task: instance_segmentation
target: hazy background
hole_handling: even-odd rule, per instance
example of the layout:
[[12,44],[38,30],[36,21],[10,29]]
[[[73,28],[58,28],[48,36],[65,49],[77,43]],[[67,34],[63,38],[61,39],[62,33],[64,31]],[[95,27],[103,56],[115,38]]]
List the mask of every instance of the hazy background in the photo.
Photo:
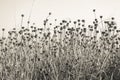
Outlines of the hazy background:
[[[95,9],[96,9],[97,17],[99,17],[99,15],[103,15],[105,18],[106,19],[112,17],[112,16],[116,18],[117,23],[120,24],[120,9],[119,11],[120,4],[120,0],[0,0],[0,33],[1,35],[1,30],[2,28],[6,28],[8,30],[12,29],[14,27],[20,27],[21,19],[21,14],[24,14],[25,16],[24,25],[26,25],[28,18],[30,14],[32,8],[31,19],[30,17],[31,22],[35,22],[37,24],[35,25],[40,27],[43,23],[43,21],[47,16],[49,12],[52,12],[52,16],[49,18],[52,20],[56,19],[56,18],[60,20],[61,19],[70,19],[68,18],[75,20],[80,18],[81,19],[86,19],[88,23],[93,22],[91,21],[95,18],[94,17],[92,10]],[[32,6],[33,3],[33,8]]]

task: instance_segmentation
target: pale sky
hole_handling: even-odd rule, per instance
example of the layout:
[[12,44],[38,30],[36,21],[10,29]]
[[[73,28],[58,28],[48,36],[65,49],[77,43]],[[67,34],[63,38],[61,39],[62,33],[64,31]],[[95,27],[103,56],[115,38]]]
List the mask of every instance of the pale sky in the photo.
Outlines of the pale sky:
[[[94,17],[92,10],[95,9],[96,9],[97,18],[98,17],[100,16],[98,15],[102,15],[106,18],[105,19],[112,17],[112,16],[115,17],[117,22],[120,23],[120,0],[0,0],[0,29],[4,27],[8,30],[16,26],[18,28],[20,26],[21,18],[21,14],[24,14],[25,16],[24,24],[26,24],[27,21],[29,16],[33,1],[34,1],[34,4],[32,9],[31,18],[31,22],[35,22],[37,26],[41,26],[42,22],[47,16],[49,12],[52,12],[52,16],[50,17],[51,21],[55,19],[67,19],[69,18],[73,20],[81,19],[85,19],[89,22],[93,22],[91,21],[95,18]],[[0,31],[1,33],[1,29]]]

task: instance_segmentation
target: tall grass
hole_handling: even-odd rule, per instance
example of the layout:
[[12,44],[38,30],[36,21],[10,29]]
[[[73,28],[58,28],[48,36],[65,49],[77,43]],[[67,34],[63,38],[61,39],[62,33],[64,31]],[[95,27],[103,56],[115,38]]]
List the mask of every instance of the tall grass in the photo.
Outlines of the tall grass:
[[[24,17],[23,13],[21,16],[22,17],[21,24],[21,29],[17,31],[15,27],[13,30],[9,31],[7,37],[4,36],[4,32],[5,30],[3,27],[2,32],[2,37],[0,40],[0,80],[120,80],[120,48],[120,43],[119,45],[120,39],[120,30],[116,27],[118,27],[115,22],[115,20],[113,17],[109,20],[104,20],[102,15],[97,20],[96,16],[95,11],[94,9],[93,11],[95,15],[95,19],[92,24],[88,25],[86,25],[86,21],[83,19],[79,19],[75,21],[61,20],[60,24],[52,25],[52,23],[49,23],[49,19],[47,18],[45,19],[44,24],[44,28],[39,28],[33,25],[29,25],[30,21],[27,22],[29,26],[25,27],[22,25]],[[51,30],[51,26],[54,27],[54,30]],[[99,29],[100,26],[105,29]],[[51,15],[51,13],[48,14]],[[70,25],[73,24],[72,26]]]

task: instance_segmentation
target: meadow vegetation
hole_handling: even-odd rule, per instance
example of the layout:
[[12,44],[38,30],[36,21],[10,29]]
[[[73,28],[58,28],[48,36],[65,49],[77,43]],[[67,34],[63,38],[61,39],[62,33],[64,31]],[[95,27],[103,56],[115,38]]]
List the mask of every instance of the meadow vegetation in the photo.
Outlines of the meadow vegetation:
[[[34,25],[30,25],[30,21],[27,22],[28,26],[24,26],[23,24],[24,14],[22,14],[21,17],[21,26],[20,30],[15,29],[14,27],[12,31],[8,31],[8,37],[4,36],[5,28],[2,28],[2,35],[0,41],[0,80],[120,80],[120,31],[116,22],[114,17],[112,17],[108,20],[104,20],[102,15],[98,18],[94,17],[96,18],[92,21],[94,22],[89,25],[86,25],[86,21],[83,19],[79,19],[75,21],[67,20],[63,20],[58,24],[54,25],[50,23],[48,18],[45,19],[43,23],[43,27],[37,27],[33,24]],[[93,11],[94,15],[95,13],[95,8]],[[50,17],[51,13],[49,13]],[[54,20],[57,21],[57,19]]]

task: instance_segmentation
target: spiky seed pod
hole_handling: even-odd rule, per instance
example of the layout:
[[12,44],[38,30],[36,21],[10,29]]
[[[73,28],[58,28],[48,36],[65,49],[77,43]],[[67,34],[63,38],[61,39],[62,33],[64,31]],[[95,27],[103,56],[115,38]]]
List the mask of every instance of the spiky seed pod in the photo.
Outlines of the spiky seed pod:
[[113,30],[110,29],[107,31],[111,32]]
[[26,27],[21,27],[21,29],[24,29]]
[[11,35],[12,35],[11,31],[8,31],[8,34]]
[[5,31],[5,28],[2,28],[2,31]]
[[50,15],[53,13],[49,12],[49,16]]
[[114,25],[114,29],[117,29],[116,25],[115,27]]
[[85,27],[84,23],[82,26],[83,27]]
[[82,22],[85,23],[85,20],[83,18]]
[[33,26],[30,27],[33,28]]
[[24,17],[24,14],[21,14],[21,17]]
[[38,58],[38,61],[40,61],[40,58]]
[[91,31],[93,31],[93,29],[88,29]]
[[79,22],[80,22],[80,19],[76,20]]
[[118,40],[117,42],[116,40],[116,44],[119,44]]
[[52,23],[48,24],[51,25],[52,25]]
[[95,22],[98,23],[98,21],[99,20],[95,19]]
[[104,30],[102,33],[103,34],[105,34]]
[[27,21],[28,25],[30,22],[31,21]]
[[62,23],[59,24],[62,25]]
[[100,18],[103,18],[103,16],[100,16]]
[[83,28],[83,31],[86,32],[86,28]]
[[98,29],[96,32],[97,33],[99,33]]
[[72,23],[76,24],[78,22],[75,21]]
[[82,24],[78,23],[78,27],[79,26]]
[[95,26],[94,29],[97,29],[97,26]]
[[110,19],[114,20],[116,18],[113,17]]
[[97,10],[93,9],[93,13],[94,12]]
[[60,27],[60,31],[61,30],[64,28]]
[[66,20],[62,20],[62,23],[66,23],[67,21]]
[[116,30],[117,33],[120,32],[120,30]]

